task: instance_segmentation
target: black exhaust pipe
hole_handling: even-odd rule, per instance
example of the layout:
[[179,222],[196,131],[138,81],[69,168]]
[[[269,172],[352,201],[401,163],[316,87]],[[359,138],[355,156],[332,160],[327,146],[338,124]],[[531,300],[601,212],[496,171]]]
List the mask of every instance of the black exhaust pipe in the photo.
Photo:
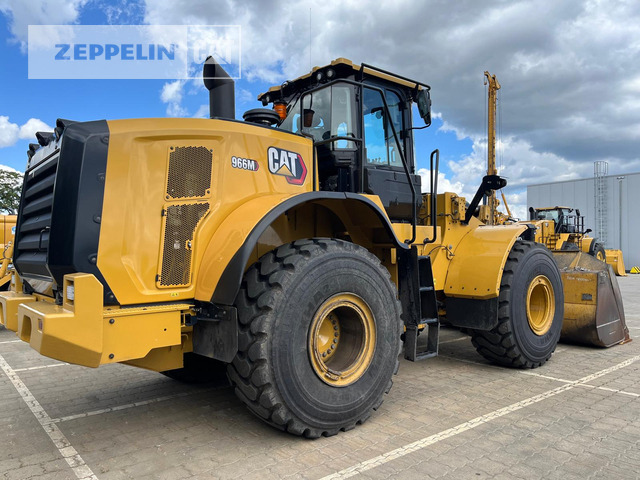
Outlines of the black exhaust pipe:
[[235,85],[234,81],[223,68],[216,61],[211,55],[206,60],[203,67],[203,79],[205,87],[209,90],[210,118],[222,118],[235,119]]

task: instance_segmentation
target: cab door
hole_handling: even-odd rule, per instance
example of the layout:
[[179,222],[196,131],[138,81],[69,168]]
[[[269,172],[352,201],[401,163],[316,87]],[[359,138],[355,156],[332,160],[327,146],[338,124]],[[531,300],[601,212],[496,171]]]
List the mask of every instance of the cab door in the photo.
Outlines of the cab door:
[[[388,110],[385,106],[382,90],[365,87],[363,89],[362,101],[364,146],[363,151],[364,193],[379,195],[391,220],[411,221],[413,217],[411,189],[402,162],[402,153],[410,163],[408,171],[413,172],[412,155],[407,150],[411,148],[410,140],[406,134],[405,119],[402,100],[398,94],[391,90],[384,90]],[[415,189],[418,194],[417,201],[421,204],[421,180],[420,175],[411,175]],[[396,130],[397,140],[391,127],[391,121]]]

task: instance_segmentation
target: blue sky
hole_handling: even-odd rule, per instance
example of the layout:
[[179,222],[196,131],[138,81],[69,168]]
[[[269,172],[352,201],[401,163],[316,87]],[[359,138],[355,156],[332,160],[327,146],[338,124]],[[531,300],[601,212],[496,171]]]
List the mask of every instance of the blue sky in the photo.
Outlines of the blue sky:
[[435,118],[431,128],[416,132],[418,167],[425,176],[430,150],[441,149],[440,187],[471,197],[486,170],[486,92],[483,82],[485,69],[498,76],[500,83],[500,132],[497,161],[510,184],[504,190],[516,215],[526,215],[526,185],[593,176],[593,161],[608,161],[610,175],[640,172],[640,11],[635,0],[537,0],[437,1],[309,0],[293,3],[283,0],[249,2],[238,0],[51,0],[42,1],[0,0],[0,59],[4,74],[0,76],[0,164],[23,171],[26,161],[27,131],[44,123],[52,127],[57,117],[79,120],[206,115],[207,94],[200,81],[134,80],[29,80],[27,76],[26,33],[28,24],[65,24],[238,25],[242,26],[242,79],[236,83],[237,118],[247,109],[259,106],[255,96],[272,85],[308,72],[311,65],[323,65],[339,57],[372,64],[431,84]]

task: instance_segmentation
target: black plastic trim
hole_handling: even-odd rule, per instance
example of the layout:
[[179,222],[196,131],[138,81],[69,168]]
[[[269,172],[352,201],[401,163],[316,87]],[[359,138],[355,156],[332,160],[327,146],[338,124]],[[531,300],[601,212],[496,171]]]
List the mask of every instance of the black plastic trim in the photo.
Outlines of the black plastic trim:
[[103,284],[105,304],[118,304],[116,299],[97,266],[97,256],[100,233],[100,223],[94,220],[101,218],[102,214],[109,139],[109,130],[107,121],[98,121],[71,123],[64,126],[59,164],[56,176],[47,262],[50,271],[58,286],[62,285],[64,275],[77,272],[91,273]]
[[226,267],[213,293],[211,303],[223,305],[233,305],[242,280],[245,268],[251,254],[261,235],[272,222],[291,208],[310,202],[321,200],[335,200],[343,202],[347,200],[359,201],[365,204],[375,212],[396,248],[406,249],[410,248],[406,244],[398,240],[392,227],[383,210],[371,200],[361,195],[347,192],[333,192],[317,191],[301,194],[286,200],[275,207],[264,216],[255,226]]
[[446,302],[446,320],[452,325],[461,328],[469,328],[486,331],[491,330],[498,325],[498,297],[491,298],[486,300],[462,298],[451,297],[447,297]]

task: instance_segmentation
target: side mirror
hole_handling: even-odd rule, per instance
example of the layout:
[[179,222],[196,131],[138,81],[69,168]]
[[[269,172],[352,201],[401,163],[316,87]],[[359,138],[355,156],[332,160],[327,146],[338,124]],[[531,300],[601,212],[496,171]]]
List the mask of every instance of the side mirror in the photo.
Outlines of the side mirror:
[[588,228],[590,229],[588,229],[583,233],[587,234],[593,231],[591,230],[593,229]]
[[576,209],[576,213],[577,217],[580,217],[581,216],[580,211],[579,209]]
[[416,100],[420,117],[424,120],[426,125],[429,126],[431,123],[431,104],[430,93],[428,89],[423,89],[418,91],[416,98]]

